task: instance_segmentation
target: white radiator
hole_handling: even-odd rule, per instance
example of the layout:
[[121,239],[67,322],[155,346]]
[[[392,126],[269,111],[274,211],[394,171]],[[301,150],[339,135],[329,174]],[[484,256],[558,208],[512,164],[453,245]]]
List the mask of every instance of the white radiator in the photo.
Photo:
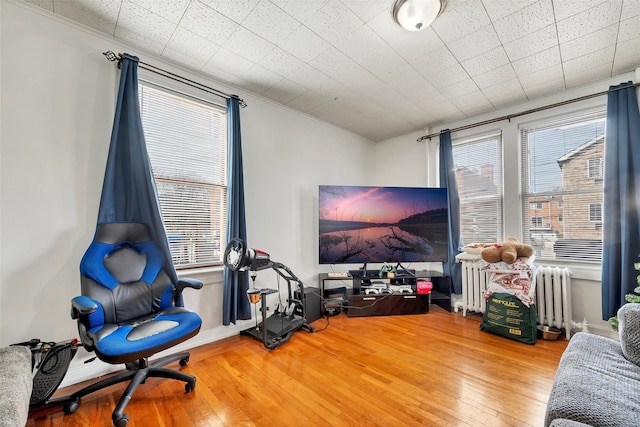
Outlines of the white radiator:
[[[540,325],[565,329],[566,338],[570,339],[571,330],[573,325],[571,309],[571,272],[568,268],[544,266],[536,266],[536,298],[537,320]],[[489,280],[489,272],[482,269],[486,262],[480,260],[462,260],[462,299],[461,303],[464,317],[468,311],[484,313],[486,306],[484,291]]]
[[466,316],[467,311],[471,311],[475,312],[484,313],[486,305],[486,300],[484,294],[487,285],[489,272],[483,271],[483,266],[487,263],[481,259],[479,260],[472,260],[462,261],[462,300],[463,316]]
[[571,330],[573,325],[571,307],[571,272],[568,268],[545,266],[538,266],[536,272],[536,302],[539,325],[565,329],[566,338],[570,339]]

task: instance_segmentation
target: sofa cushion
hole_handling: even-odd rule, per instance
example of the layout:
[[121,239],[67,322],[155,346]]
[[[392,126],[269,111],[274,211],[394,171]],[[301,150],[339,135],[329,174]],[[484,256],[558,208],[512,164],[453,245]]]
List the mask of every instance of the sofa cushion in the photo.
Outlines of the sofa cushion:
[[618,327],[622,351],[625,357],[630,361],[640,366],[640,303],[628,303],[619,308],[617,315],[619,322]]
[[30,400],[33,385],[32,378],[32,371],[31,352],[29,348],[22,346],[12,346],[8,347],[0,348],[0,426],[23,426],[27,423]]
[[586,424],[576,421],[565,419],[560,418],[556,419],[551,423],[549,427],[593,427]]
[[638,398],[640,391],[640,366],[629,361],[623,356],[620,344],[616,341],[608,338],[583,332],[579,332],[573,336],[560,361],[547,407],[545,426],[549,426],[554,419],[564,418],[581,422],[589,425],[603,427],[640,427],[640,405]]

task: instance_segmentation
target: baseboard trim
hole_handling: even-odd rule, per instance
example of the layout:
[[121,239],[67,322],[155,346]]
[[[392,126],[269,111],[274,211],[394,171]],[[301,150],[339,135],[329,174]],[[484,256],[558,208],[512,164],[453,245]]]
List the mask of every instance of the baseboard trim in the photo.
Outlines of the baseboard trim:
[[[114,365],[108,364],[96,359],[96,361],[88,362],[95,355],[80,348],[78,353],[71,363],[68,371],[59,388],[61,388],[85,381],[94,379],[123,369],[123,365]],[[235,325],[225,326],[221,326],[205,331],[201,331],[198,335],[176,346],[155,355],[151,360],[167,355],[188,350],[203,345],[236,335],[256,323],[248,319],[247,321],[240,321]]]

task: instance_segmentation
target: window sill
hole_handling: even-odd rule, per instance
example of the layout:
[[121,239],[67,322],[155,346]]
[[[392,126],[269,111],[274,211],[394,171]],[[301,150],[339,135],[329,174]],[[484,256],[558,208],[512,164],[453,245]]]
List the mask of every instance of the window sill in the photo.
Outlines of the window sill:
[[179,278],[191,278],[196,279],[201,281],[205,284],[214,283],[221,283],[223,279],[223,266],[216,266],[212,267],[201,267],[186,269],[177,270],[177,274]]

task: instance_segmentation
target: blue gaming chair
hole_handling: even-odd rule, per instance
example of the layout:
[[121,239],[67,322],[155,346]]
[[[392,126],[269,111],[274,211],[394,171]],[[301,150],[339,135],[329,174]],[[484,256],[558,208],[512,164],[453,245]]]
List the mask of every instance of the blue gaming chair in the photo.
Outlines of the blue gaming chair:
[[144,383],[148,377],[162,377],[184,381],[186,393],[195,388],[196,377],[164,366],[177,360],[182,367],[189,361],[189,353],[185,352],[164,357],[149,363],[148,357],[197,335],[201,326],[201,319],[197,314],[182,307],[182,292],[187,287],[198,289],[202,288],[202,283],[191,279],[182,279],[173,284],[166,270],[166,265],[163,253],[153,240],[146,225],[139,223],[106,223],[98,226],[94,239],[82,258],[80,267],[81,275],[81,295],[72,300],[71,317],[77,320],[81,343],[89,351],[93,351],[100,360],[112,364],[125,363],[126,371],[106,378],[69,396],[64,406],[64,412],[68,414],[75,412],[81,397],[103,388],[131,380],[112,415],[114,426],[125,427],[129,420],[124,411],[138,385]]

